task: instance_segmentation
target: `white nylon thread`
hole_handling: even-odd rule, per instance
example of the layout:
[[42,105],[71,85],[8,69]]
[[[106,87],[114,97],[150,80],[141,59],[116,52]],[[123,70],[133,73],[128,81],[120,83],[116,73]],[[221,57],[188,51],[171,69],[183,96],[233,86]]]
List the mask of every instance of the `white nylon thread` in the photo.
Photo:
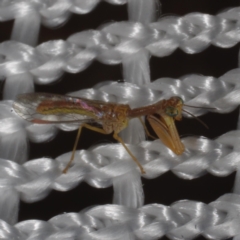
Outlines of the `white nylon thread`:
[[211,239],[224,239],[236,236],[240,234],[239,225],[240,221],[239,214],[239,195],[235,194],[225,194],[209,204],[195,201],[184,200],[175,202],[169,206],[158,204],[150,204],[137,209],[116,205],[104,205],[95,207],[76,213],[68,213],[56,216],[51,219],[47,222],[38,220],[32,220],[20,222],[12,226],[1,220],[0,225],[0,236],[5,239],[79,239],[83,240],[98,239],[116,240],[129,239],[156,240],[165,235],[170,239],[193,239],[201,235]]
[[[137,170],[139,176],[139,170],[137,166],[122,146],[118,144],[107,144],[93,147],[89,150],[84,150],[76,151],[75,158],[73,165],[66,175],[61,172],[69,160],[71,152],[62,155],[56,158],[56,160],[45,158],[36,159],[25,163],[21,166],[16,163],[2,159],[0,161],[1,176],[5,179],[20,193],[22,200],[29,202],[39,201],[47,195],[53,189],[60,191],[68,191],[75,187],[83,181],[97,188],[105,188],[111,186],[115,179],[123,175],[127,182],[137,182],[131,179],[133,174],[132,172],[127,178],[126,174]],[[145,141],[137,145],[128,145],[131,151],[143,166],[146,172],[142,177],[150,179],[158,177],[166,172],[171,171],[179,177],[188,180],[200,177],[208,173],[221,177],[229,175],[239,167],[239,146],[240,132],[236,130],[225,134],[214,140],[198,137],[188,137],[182,139],[186,147],[186,151],[182,155],[177,157],[158,140],[151,142]],[[140,195],[136,199],[143,199]],[[6,186],[4,182],[0,187]],[[121,192],[116,192],[117,196]],[[126,193],[125,197],[129,196]],[[131,190],[129,194],[131,197]]]
[[[1,63],[0,70],[0,74],[8,78],[7,83],[14,75],[26,73],[29,79],[24,85],[28,90],[32,88],[33,77],[36,83],[47,84],[59,78],[65,71],[75,73],[82,71],[87,68],[92,61],[96,59],[106,64],[118,64],[122,62],[122,59],[141,52],[142,50],[147,51],[154,56],[162,57],[170,55],[173,51],[179,47],[184,51],[191,54],[201,52],[211,44],[224,48],[228,48],[233,46],[239,42],[238,29],[238,19],[239,8],[233,8],[216,16],[206,15],[208,14],[192,13],[180,18],[172,17],[161,18],[158,22],[151,23],[147,26],[140,23],[124,22],[111,23],[105,26],[100,30],[90,30],[77,33],[69,37],[66,42],[62,40],[55,41],[51,41],[41,44],[35,48],[21,43],[13,42],[5,42],[0,45],[0,55],[2,55],[8,60]],[[14,96],[9,93],[5,93],[6,96]],[[146,60],[144,67],[148,65]],[[143,77],[148,79],[149,77]]]

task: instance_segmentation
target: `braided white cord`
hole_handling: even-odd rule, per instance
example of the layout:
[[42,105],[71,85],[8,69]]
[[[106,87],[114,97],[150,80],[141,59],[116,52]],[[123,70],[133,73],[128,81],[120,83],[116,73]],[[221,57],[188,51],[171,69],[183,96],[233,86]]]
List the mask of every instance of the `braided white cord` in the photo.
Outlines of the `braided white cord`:
[[[24,15],[28,13],[38,13],[42,18],[42,22],[51,26],[56,26],[60,25],[66,21],[69,17],[69,13],[82,14],[86,14],[92,11],[96,7],[98,3],[102,2],[102,0],[98,0],[84,1],[86,0],[70,1],[56,0],[50,1],[46,0],[36,1],[21,0],[23,1],[14,0],[9,1],[1,1],[0,6],[0,21],[6,21],[11,20]],[[126,4],[127,0],[104,0],[111,4],[119,5]]]
[[236,194],[227,194],[208,204],[195,201],[184,200],[175,202],[169,206],[158,204],[150,204],[137,209],[116,205],[103,205],[84,210],[78,213],[68,213],[56,216],[51,219],[47,222],[35,220],[24,221],[12,226],[3,221],[0,222],[0,237],[4,239],[67,239],[96,240],[100,239],[111,240],[131,240],[135,239],[150,240],[156,240],[165,235],[170,239],[193,239],[198,236],[201,235],[211,239],[224,239],[236,236],[240,233],[239,226],[240,222],[239,213],[240,196]]
[[[124,176],[124,181],[131,182],[135,182],[139,189],[136,197],[136,201],[142,202],[144,197],[138,194],[141,192],[141,184],[138,183],[139,174],[139,170],[135,164],[122,146],[118,144],[102,145],[93,147],[89,150],[76,151],[74,165],[66,175],[61,172],[70,158],[71,152],[62,155],[54,160],[47,158],[36,159],[25,163],[21,166],[16,163],[2,159],[0,162],[1,175],[13,188],[19,192],[21,197],[24,201],[31,202],[40,200],[46,196],[53,189],[60,191],[68,191],[75,187],[83,181],[85,181],[92,186],[98,188],[105,188],[111,186],[114,182],[117,184],[122,181],[120,176]],[[177,157],[158,140],[151,142],[146,141],[137,146],[129,145],[131,151],[143,166],[146,172],[142,177],[153,179],[171,170],[175,174],[179,177],[185,179],[194,179],[208,173],[221,177],[226,176],[239,169],[239,161],[240,131],[233,131],[219,137],[215,140],[209,140],[205,138],[189,137],[183,138],[183,142],[186,146],[186,150],[182,155]],[[121,195],[121,189],[115,189],[115,197]],[[7,182],[1,182],[0,188],[5,186]],[[131,196],[131,190],[127,194],[123,197]],[[137,174],[137,179],[132,175]],[[236,188],[240,187],[238,182]]]
[[[109,24],[100,31],[96,31],[104,35],[111,34],[137,41],[138,43],[129,43],[130,48],[133,44],[136,46],[131,51],[136,51],[138,47],[146,47],[154,56],[166,56],[172,53],[175,49],[179,47],[184,51],[188,53],[196,53],[202,51],[211,44],[226,48],[234,46],[239,40],[239,34],[237,30],[238,26],[240,8],[237,7],[218,14],[214,16],[208,14],[196,13],[191,13],[181,17],[168,17],[160,18],[158,22],[150,23],[149,26],[138,23],[124,22]],[[17,3],[10,6],[0,8],[0,16],[2,21],[12,19],[14,15],[21,16],[21,7],[14,5],[20,5]],[[66,14],[66,11],[57,11],[55,15],[48,12],[56,10],[53,5],[51,9],[35,9],[46,18],[49,17],[62,18],[62,20],[57,22],[53,20],[48,20],[49,25],[62,24],[66,19],[60,15],[62,14]],[[72,3],[69,1],[65,1],[66,6]],[[69,5],[63,10],[70,10]],[[119,48],[124,47],[125,44],[119,46]],[[15,12],[19,9],[20,13]],[[24,4],[29,5],[26,1]],[[23,11],[27,11],[25,7]],[[28,6],[32,10],[34,9]],[[102,39],[106,41],[108,39]]]
[[[67,21],[73,13],[80,14],[86,14],[92,11],[96,7],[100,0],[93,0],[89,1],[83,0],[74,1],[56,0],[51,1],[47,0],[37,0],[33,1],[25,0],[17,1],[19,0],[4,1],[4,0],[0,2],[0,21],[8,21],[14,19],[14,24],[12,32],[11,39],[28,44],[34,47],[37,43],[41,23],[46,26],[53,28],[58,27],[62,25],[67,22]],[[112,4],[121,5],[126,3],[126,0],[105,0]]]
[[[9,89],[16,89],[16,86],[13,88],[16,80],[21,87],[23,92],[33,90],[33,78],[35,83],[46,84],[58,79],[65,71],[75,73],[82,71],[95,59],[107,64],[117,64],[122,63],[127,66],[132,56],[140,61],[142,68],[139,74],[139,79],[143,78],[142,82],[149,82],[148,63],[146,52],[159,57],[167,56],[179,47],[184,51],[191,54],[200,52],[207,48],[210,44],[224,48],[228,48],[233,46],[239,42],[238,26],[239,14],[240,8],[233,8],[216,16],[206,15],[208,14],[192,13],[180,18],[174,17],[161,18],[158,22],[142,25],[141,23],[125,22],[111,23],[105,26],[100,30],[90,30],[77,33],[69,37],[67,41],[60,40],[46,42],[34,48],[24,44],[15,42],[3,42],[0,46],[0,54],[7,60],[2,60],[0,67],[0,75],[7,77],[6,89],[4,95],[8,98],[14,97],[17,93],[9,93]],[[127,72],[124,77],[131,78]]]

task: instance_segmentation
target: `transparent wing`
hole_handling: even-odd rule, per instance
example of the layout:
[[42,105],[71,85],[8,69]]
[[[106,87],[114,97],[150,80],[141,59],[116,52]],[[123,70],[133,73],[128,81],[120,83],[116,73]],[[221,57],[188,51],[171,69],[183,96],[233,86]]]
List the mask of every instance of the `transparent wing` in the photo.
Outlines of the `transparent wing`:
[[44,93],[29,93],[19,95],[13,104],[13,108],[19,116],[28,121],[36,123],[52,123],[87,122],[101,122],[102,113],[100,108],[97,108],[101,103],[97,101],[67,96]]

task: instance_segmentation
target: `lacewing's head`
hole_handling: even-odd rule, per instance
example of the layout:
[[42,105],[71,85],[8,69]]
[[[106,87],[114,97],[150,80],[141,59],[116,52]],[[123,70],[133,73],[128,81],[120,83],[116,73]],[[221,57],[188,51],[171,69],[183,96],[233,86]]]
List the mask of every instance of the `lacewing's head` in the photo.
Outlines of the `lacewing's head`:
[[179,97],[172,97],[168,100],[166,100],[165,105],[163,109],[164,113],[168,116],[174,118],[172,119],[178,120],[178,121],[182,119],[182,112],[184,112],[193,117],[205,127],[208,129],[208,126],[201,120],[189,112],[183,109],[183,106],[191,107],[196,108],[215,109],[216,108],[206,107],[202,107],[192,106],[184,104],[183,100]]
[[182,114],[183,100],[179,97],[171,97],[170,99],[166,100],[166,103],[165,101],[162,111],[163,109],[163,113],[164,113],[168,116],[173,118],[178,121],[182,119]]

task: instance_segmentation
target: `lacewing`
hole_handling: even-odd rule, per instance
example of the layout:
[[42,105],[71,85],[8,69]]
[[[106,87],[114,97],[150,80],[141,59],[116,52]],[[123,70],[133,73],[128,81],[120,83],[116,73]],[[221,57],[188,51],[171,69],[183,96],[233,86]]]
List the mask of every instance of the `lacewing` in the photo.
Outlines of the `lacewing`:
[[[28,93],[26,94],[19,95],[13,104],[13,107],[17,114],[24,119],[33,123],[43,124],[62,123],[79,123],[80,125],[70,160],[62,173],[66,173],[73,161],[79,138],[83,127],[104,134],[108,134],[113,133],[113,137],[119,142],[120,142],[139,167],[142,174],[145,173],[144,169],[119,136],[118,133],[128,126],[128,121],[133,118],[139,118],[145,129],[148,136],[150,136],[145,125],[141,119],[141,115],[146,117],[154,131],[164,144],[176,154],[179,155],[183,153],[185,149],[181,141],[175,125],[175,120],[182,120],[182,110],[183,102],[180,97],[172,97],[167,100],[163,100],[148,106],[132,109],[127,105],[106,102],[68,96],[44,93]],[[93,126],[97,122],[101,127]]]

